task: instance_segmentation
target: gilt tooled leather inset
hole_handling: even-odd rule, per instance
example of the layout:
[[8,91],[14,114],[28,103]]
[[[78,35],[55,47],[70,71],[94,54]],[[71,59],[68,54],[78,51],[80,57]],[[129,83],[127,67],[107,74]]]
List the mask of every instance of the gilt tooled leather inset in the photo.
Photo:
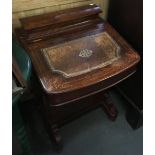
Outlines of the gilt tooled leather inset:
[[41,50],[48,65],[51,69],[52,72],[55,72],[62,75],[66,78],[74,77],[82,74],[87,73],[93,70],[101,68],[111,64],[118,59],[119,59],[120,55],[120,48],[119,46],[106,31],[98,34],[84,37],[74,40],[60,44],[47,48]]

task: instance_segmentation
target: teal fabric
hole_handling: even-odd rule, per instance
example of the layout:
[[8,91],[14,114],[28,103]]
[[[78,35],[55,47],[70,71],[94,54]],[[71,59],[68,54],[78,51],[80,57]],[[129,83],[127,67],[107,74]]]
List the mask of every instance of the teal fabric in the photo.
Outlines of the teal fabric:
[[17,95],[12,97],[12,105],[17,104],[17,103],[20,98],[21,94]]
[[[20,104],[20,98],[23,96],[20,94],[17,95],[12,97],[12,120],[13,128],[15,131],[20,144],[24,154],[27,155],[32,155],[31,148],[29,144],[25,129],[18,104]],[[12,42],[12,53],[22,73],[23,77],[27,82],[29,85],[30,81],[30,77],[32,73],[32,66],[31,61],[28,55],[22,47],[14,40]]]
[[19,104],[19,100],[21,95],[16,95],[18,96],[13,97],[12,113],[12,121],[13,127],[16,133],[17,137],[22,149],[24,154],[27,155],[32,155],[31,148],[28,141],[24,125],[20,112],[18,105]]
[[29,82],[31,73],[32,73],[32,66],[31,61],[28,55],[22,47],[14,40],[12,42],[12,49],[13,53],[12,53],[18,64],[20,68],[23,75],[23,78],[28,82]]

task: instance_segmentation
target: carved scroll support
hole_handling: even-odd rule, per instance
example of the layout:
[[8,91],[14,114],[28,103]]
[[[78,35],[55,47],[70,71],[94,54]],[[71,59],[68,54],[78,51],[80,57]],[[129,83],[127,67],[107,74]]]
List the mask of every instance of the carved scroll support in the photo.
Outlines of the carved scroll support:
[[102,98],[103,102],[101,104],[102,107],[105,112],[109,118],[113,121],[115,121],[117,117],[118,113],[117,109],[116,108],[113,103],[112,98],[111,100],[110,93],[109,92],[105,92],[103,95],[103,100]]

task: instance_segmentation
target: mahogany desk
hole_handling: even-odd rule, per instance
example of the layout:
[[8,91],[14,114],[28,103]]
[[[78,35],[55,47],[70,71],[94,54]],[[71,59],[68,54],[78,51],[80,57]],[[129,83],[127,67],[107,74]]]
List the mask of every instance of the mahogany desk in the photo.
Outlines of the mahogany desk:
[[[135,51],[109,24],[99,17],[99,13],[101,13],[101,9],[97,5],[93,4],[57,12],[25,18],[21,20],[22,27],[16,30],[17,37],[30,55],[36,73],[42,87],[43,105],[45,120],[51,136],[59,146],[62,144],[61,136],[58,132],[59,127],[66,122],[89,110],[100,105],[102,106],[110,118],[113,120],[117,117],[117,111],[110,100],[106,90],[111,87],[122,81],[133,74],[136,70],[136,66],[140,59],[139,55]],[[103,100],[102,104],[99,100]]]

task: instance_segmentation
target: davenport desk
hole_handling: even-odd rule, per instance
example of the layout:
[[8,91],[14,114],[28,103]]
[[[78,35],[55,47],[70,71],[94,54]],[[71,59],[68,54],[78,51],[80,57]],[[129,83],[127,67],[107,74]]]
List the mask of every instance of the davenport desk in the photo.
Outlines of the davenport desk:
[[[99,13],[101,13],[101,9],[96,4],[91,4],[89,5],[70,9],[21,19],[21,23],[22,27],[16,30],[16,34],[19,40],[30,56],[37,76],[42,87],[43,105],[45,120],[48,127],[49,133],[56,143],[60,145],[62,142],[61,137],[58,131],[59,127],[68,121],[87,111],[100,105],[104,108],[105,111],[113,121],[117,115],[117,111],[111,102],[107,93],[107,89],[115,85],[133,74],[136,70],[136,66],[140,59],[139,55],[132,48],[112,27],[110,24],[99,17]],[[102,99],[102,103],[98,101]]]

